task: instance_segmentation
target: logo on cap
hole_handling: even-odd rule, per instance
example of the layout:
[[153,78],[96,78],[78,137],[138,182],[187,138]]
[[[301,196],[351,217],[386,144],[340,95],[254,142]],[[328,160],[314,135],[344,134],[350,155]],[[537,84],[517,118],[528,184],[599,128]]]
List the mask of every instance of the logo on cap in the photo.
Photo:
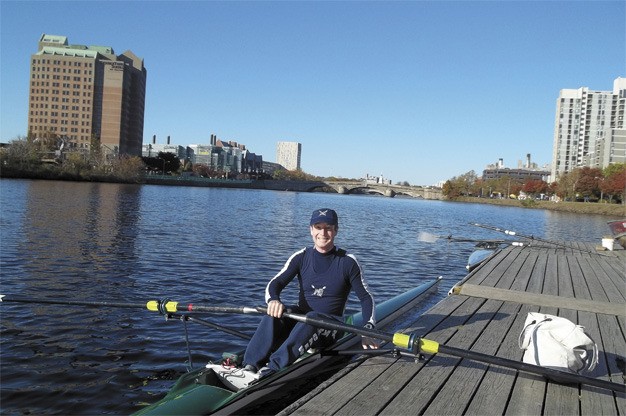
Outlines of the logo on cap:
[[313,211],[311,218],[310,224],[313,225],[317,223],[324,222],[333,225],[337,225],[338,223],[337,213],[333,210],[328,208],[324,208]]

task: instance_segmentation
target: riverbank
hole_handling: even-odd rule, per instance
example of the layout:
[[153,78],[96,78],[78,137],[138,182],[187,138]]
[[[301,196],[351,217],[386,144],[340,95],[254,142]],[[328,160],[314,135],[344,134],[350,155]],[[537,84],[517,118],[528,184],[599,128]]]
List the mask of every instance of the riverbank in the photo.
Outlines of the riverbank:
[[626,206],[622,204],[571,202],[534,201],[530,202],[511,199],[500,199],[480,198],[465,197],[454,200],[458,202],[477,203],[535,209],[542,209],[582,214],[602,215],[616,219],[620,219],[626,217]]
[[[73,181],[106,182],[145,184],[154,184],[174,186],[195,186],[258,189],[305,192],[309,192],[311,181],[256,180],[211,179],[190,177],[150,176],[138,178],[131,180],[123,180],[109,176],[92,176],[87,179],[76,175],[58,175],[52,177],[39,174],[33,174],[27,175],[22,172],[13,172],[4,168],[0,173],[1,178],[26,179],[60,180]],[[454,200],[456,202],[489,204],[503,206],[518,207],[532,209],[542,209],[583,214],[601,215],[617,219],[626,218],[626,206],[622,204],[571,202],[558,202],[527,200],[523,201],[512,199],[499,199],[468,197],[461,197]],[[331,188],[317,187],[315,192],[332,192]]]

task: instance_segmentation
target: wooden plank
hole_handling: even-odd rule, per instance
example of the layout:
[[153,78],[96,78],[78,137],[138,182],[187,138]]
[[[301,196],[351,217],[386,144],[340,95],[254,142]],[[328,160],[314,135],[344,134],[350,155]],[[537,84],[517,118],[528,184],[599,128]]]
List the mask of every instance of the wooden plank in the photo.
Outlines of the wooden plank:
[[[462,360],[444,386],[438,393],[426,411],[426,414],[461,414],[474,402],[476,393],[483,385],[485,375],[491,367],[485,364],[474,362],[470,360]],[[465,331],[470,334],[472,339],[478,337],[470,349],[487,354],[495,354],[517,313],[520,305],[514,305],[508,309],[502,309],[503,302],[496,300],[487,300],[475,314],[473,319],[478,321],[479,326],[466,324],[460,331]],[[525,285],[529,278],[529,274],[524,267],[531,253],[526,250],[517,250],[520,255],[507,257],[505,262],[501,263],[501,271],[497,273],[496,278],[486,279],[485,283],[497,284],[509,287],[516,282]],[[498,403],[490,402],[487,406],[488,412],[492,414],[495,405],[504,410],[506,402],[516,371],[497,367],[490,374],[498,374],[497,380],[493,381],[488,397]],[[534,264],[536,256],[532,256],[530,263]],[[497,390],[502,394],[494,394]],[[449,399],[454,396],[454,400]],[[507,385],[506,380],[510,381]]]
[[[572,415],[576,415],[580,413],[578,390],[577,386],[572,387],[552,382],[549,382],[546,389],[544,411],[547,414]],[[567,261],[567,255],[573,255],[565,252],[561,252],[554,256],[549,256],[548,266],[551,260],[555,264],[555,269],[556,285],[552,285],[544,286],[544,293],[551,295],[573,295],[573,289]],[[560,316],[572,320],[576,321],[576,312],[567,309],[556,312],[553,307],[546,308],[542,307],[539,311]]]
[[[430,363],[433,357],[427,357],[427,359],[418,363],[404,360],[399,360],[390,366],[379,376],[374,379],[363,372],[363,368],[369,361],[353,370],[355,378],[369,380],[369,384],[355,395],[345,396],[338,414],[366,414],[379,413],[394,396],[405,387],[414,376],[421,371],[425,365]],[[407,333],[412,332],[429,333],[429,338],[434,337],[439,340],[448,340],[454,333],[456,328],[440,327],[444,319],[458,310],[464,311],[477,307],[463,300],[461,302],[441,302],[421,317],[408,328],[401,332]],[[319,406],[326,408],[327,403],[319,403],[316,399],[317,403],[311,402],[306,404],[306,408],[316,409],[319,413]],[[438,327],[439,331],[430,331]],[[332,403],[333,407],[337,409],[337,405]],[[423,394],[422,399],[429,397]],[[418,406],[415,402],[412,406]],[[324,399],[328,398],[325,393]],[[375,401],[370,398],[376,397]]]
[[[506,409],[505,414],[516,415],[540,415],[543,409],[546,384],[546,379],[541,376],[524,373],[518,373],[518,377],[515,381]],[[531,292],[542,293],[546,281],[555,271],[554,265],[550,262],[546,251],[537,251],[538,257],[534,268],[533,268],[527,290]],[[520,314],[515,324],[521,330],[525,321],[526,315]],[[532,311],[537,311],[537,307],[524,305],[521,310]],[[515,335],[513,333],[508,338],[510,343],[514,339]],[[521,361],[522,354],[520,350],[518,357]]]
[[608,261],[595,258],[590,258],[580,262],[586,265],[580,267],[588,267],[590,272],[593,271],[602,283],[599,287],[604,288],[604,291],[610,301],[619,302],[624,302],[626,299],[626,266],[622,263],[622,270],[618,271],[609,265],[614,260]]
[[[598,345],[601,355],[598,365],[592,374],[593,376],[605,378],[615,382],[624,383],[624,351],[626,351],[626,339],[624,335],[624,319],[620,317],[612,317],[604,315],[598,315],[594,326],[592,320],[581,317],[581,324],[587,328]],[[595,259],[576,259],[579,267],[571,267],[572,275],[580,282],[585,282],[577,285],[581,297],[585,295],[601,300],[621,299],[621,294],[615,291],[613,281],[607,277],[606,269],[600,266]],[[614,393],[616,409],[604,414],[626,414],[626,393]],[[602,404],[599,408],[607,407],[606,393],[601,391],[596,394],[603,394]],[[590,389],[585,389],[586,395],[592,394],[596,390]]]
[[[408,409],[416,414],[423,413],[428,406],[431,400],[448,381],[454,369],[461,362],[459,358],[436,354],[430,360],[398,393],[380,413],[387,414],[406,414]],[[476,336],[460,330],[472,324],[475,319],[475,312],[485,301],[478,299],[469,298],[431,333],[426,334],[427,338],[446,345],[451,345],[462,348],[468,347]]]
[[486,267],[491,265],[491,261],[485,266],[475,275],[469,278],[467,281],[475,284],[480,284],[486,286],[495,286],[500,278],[505,275],[506,275],[507,271],[515,261],[520,254],[525,253],[518,249],[516,250],[511,247],[502,250],[493,260],[496,267]]
[[515,256],[518,254],[509,248],[500,251],[492,258],[478,269],[474,271],[465,277],[460,283],[467,281],[471,281],[476,284],[483,283],[484,279],[493,274],[495,269],[498,268],[503,261],[511,261],[506,258],[510,256]]
[[[384,361],[382,357],[372,358],[382,374],[376,375],[364,367],[371,365],[369,360],[359,366],[352,366],[350,371],[342,374],[320,388],[302,398],[287,409],[284,414],[304,415],[315,414],[331,414],[349,412],[353,410],[349,407],[344,407],[354,401],[353,408],[357,411],[361,405],[361,398],[367,398],[377,394],[376,402],[370,400],[366,414],[376,413],[376,406],[382,408],[391,397],[396,394],[396,390],[388,385],[390,377],[397,385],[407,383],[426,362],[415,363],[411,361],[407,362]],[[466,299],[459,298],[453,299],[449,302],[441,302],[432,307],[428,312],[412,322],[400,332],[410,333],[412,332],[427,333],[440,325],[447,317],[466,303]],[[451,328],[449,334],[443,334],[445,340],[455,331]],[[382,362],[386,362],[389,368],[383,371]],[[385,393],[390,397],[384,397]]]
[[[426,410],[426,414],[440,415],[445,414],[462,414],[481,381],[484,374],[488,368],[487,364],[480,363],[464,359],[459,360],[450,377]],[[502,335],[502,320],[507,318],[497,313],[502,303],[495,301],[488,301],[479,308],[468,322],[461,328],[452,341],[454,345],[467,349],[474,345],[471,349],[488,354],[495,354],[496,346],[500,343]],[[490,330],[491,326],[501,327],[499,331]],[[454,396],[454,400],[449,399]]]
[[521,291],[503,289],[494,287],[473,285],[473,284],[466,283],[461,286],[453,288],[453,294],[484,298],[489,299],[522,303],[540,306],[563,308],[582,311],[587,311],[605,314],[626,316],[626,303],[613,303],[596,301],[585,299],[579,299],[572,297],[567,297],[533,293],[529,293]]
[[[490,365],[465,412],[466,415],[505,414],[508,403],[508,398],[515,382],[518,371]],[[522,353],[518,346],[519,327],[523,326],[524,320],[530,306],[513,303],[504,303],[499,312],[506,316],[502,321],[502,329],[503,339],[497,346],[496,356],[521,361]],[[531,252],[520,267],[519,271],[511,285],[511,289],[522,289],[528,286],[533,271],[537,265],[538,256],[536,252]],[[500,331],[500,327],[494,325],[489,327]]]

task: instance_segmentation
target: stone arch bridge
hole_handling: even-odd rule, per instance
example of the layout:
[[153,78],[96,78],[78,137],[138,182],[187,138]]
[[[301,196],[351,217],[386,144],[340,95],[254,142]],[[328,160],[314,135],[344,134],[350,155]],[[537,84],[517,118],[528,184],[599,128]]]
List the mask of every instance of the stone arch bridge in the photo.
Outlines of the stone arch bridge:
[[377,194],[389,197],[402,196],[425,199],[438,200],[443,199],[441,189],[428,187],[378,184],[373,184],[362,181],[304,181],[282,180],[265,180],[265,189],[305,192],[333,191],[342,194]]

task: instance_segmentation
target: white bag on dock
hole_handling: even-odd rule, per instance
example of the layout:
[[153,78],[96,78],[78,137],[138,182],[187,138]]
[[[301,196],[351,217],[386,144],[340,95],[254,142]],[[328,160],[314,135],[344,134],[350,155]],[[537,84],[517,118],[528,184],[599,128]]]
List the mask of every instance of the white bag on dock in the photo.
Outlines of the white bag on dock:
[[519,338],[519,347],[524,350],[523,362],[564,371],[579,373],[594,370],[598,360],[598,352],[596,344],[582,326],[577,325],[566,319],[552,315],[530,312],[527,316],[524,327]]

